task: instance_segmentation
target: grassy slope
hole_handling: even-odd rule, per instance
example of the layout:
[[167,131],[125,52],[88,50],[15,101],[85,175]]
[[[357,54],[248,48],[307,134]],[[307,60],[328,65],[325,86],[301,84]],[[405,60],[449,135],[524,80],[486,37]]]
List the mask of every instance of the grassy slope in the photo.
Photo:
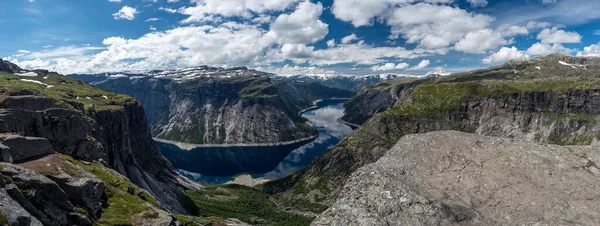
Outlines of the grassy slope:
[[[3,72],[0,72],[0,92],[8,94],[22,90],[34,90],[46,96],[54,99],[63,106],[69,108],[73,108],[70,103],[79,103],[84,105],[86,109],[93,108],[98,111],[108,109],[122,109],[124,105],[138,102],[136,100],[128,96],[114,93],[95,88],[85,82],[54,73],[39,72],[46,74],[35,77],[28,77],[15,75]],[[22,81],[20,79],[36,80],[52,86],[51,88],[47,88],[47,86],[30,82]]]
[[235,218],[254,225],[269,225],[294,226],[309,225],[313,218],[293,214],[278,210],[274,203],[269,200],[269,196],[261,191],[251,188],[239,185],[206,185],[203,190],[191,190],[187,192],[192,201],[188,203],[188,208],[199,215],[203,217]]

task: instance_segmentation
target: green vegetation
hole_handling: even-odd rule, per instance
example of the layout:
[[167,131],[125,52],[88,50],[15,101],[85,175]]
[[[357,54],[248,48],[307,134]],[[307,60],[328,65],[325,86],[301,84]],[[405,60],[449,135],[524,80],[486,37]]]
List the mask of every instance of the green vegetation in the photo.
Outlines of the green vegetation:
[[295,123],[295,127],[281,133],[279,139],[284,142],[289,141],[293,141],[297,139],[299,137],[307,137],[305,136],[300,136],[307,133],[313,135],[318,135],[318,130],[304,123]]
[[8,219],[6,215],[2,213],[0,213],[0,225],[8,225]]
[[204,217],[214,216],[225,218],[235,218],[254,225],[309,225],[313,219],[308,217],[292,214],[278,210],[274,203],[270,201],[268,195],[255,189],[239,185],[205,185],[203,190],[191,190],[187,192],[192,202],[188,208],[196,208],[200,215]]
[[[131,104],[139,104],[136,100],[128,96],[114,93],[95,88],[83,81],[56,74],[43,71],[36,71],[41,75],[34,77],[29,77],[21,76],[0,72],[0,92],[5,96],[26,90],[37,92],[55,100],[57,104],[73,110],[76,104],[82,104],[86,109],[99,111],[104,110],[122,110],[124,105]],[[31,82],[23,81],[20,79],[25,79],[38,81],[48,85],[48,86]]]
[[[61,155],[62,158],[70,162],[83,168],[88,172],[94,175],[104,182],[105,186],[105,193],[108,198],[107,207],[102,209],[102,216],[97,223],[97,225],[132,225],[132,216],[152,210],[151,205],[161,209],[161,205],[151,196],[145,192],[140,193],[140,195],[137,195],[140,189],[128,180],[119,175],[115,174],[105,167],[97,163],[85,164],[70,157],[71,156]],[[127,190],[133,190],[132,194]],[[145,217],[152,217],[151,214]]]

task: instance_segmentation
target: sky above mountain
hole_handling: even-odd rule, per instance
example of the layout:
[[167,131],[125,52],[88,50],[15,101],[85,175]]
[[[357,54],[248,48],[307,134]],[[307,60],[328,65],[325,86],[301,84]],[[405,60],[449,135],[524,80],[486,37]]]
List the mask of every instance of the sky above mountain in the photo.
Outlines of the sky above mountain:
[[333,75],[337,74],[360,75],[375,73],[424,74],[434,72],[458,72],[500,64],[512,59],[531,58],[556,52],[581,56],[600,56],[600,2],[596,0],[326,0],[319,1],[282,0],[11,0],[0,6],[0,57],[28,69],[41,68],[64,73],[90,73],[187,67],[205,65],[228,67],[245,66],[284,75],[300,74]]

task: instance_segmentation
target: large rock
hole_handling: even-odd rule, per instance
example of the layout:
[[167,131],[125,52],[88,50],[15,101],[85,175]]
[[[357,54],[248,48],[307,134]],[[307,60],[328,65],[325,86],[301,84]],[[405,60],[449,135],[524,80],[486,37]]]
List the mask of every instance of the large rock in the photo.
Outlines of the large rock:
[[0,174],[7,177],[11,180],[6,184],[4,188],[11,198],[16,201],[19,205],[45,225],[91,225],[91,221],[87,217],[77,213],[75,208],[69,200],[69,195],[62,190],[58,184],[35,171],[19,166],[6,163],[0,163]]
[[447,131],[404,136],[377,162],[364,166],[351,175],[336,203],[314,221],[313,225],[527,225],[596,225],[600,224],[600,178],[600,153],[597,148],[584,146],[568,146],[542,145],[514,139],[488,137],[479,135]]
[[31,215],[28,211],[21,207],[19,203],[12,199],[4,189],[0,189],[0,213],[6,216],[7,224],[13,226],[42,226],[42,223],[38,219]]
[[40,172],[44,172],[48,178],[57,183],[64,192],[68,194],[70,202],[78,206],[83,207],[93,216],[97,216],[102,208],[102,198],[105,188],[104,183],[95,176],[91,174],[82,168],[63,159],[57,154],[53,154],[42,158],[21,164],[20,166]]
[[[55,153],[54,148],[48,140],[44,138],[34,137],[24,137],[16,135],[6,135],[1,137],[3,146],[1,146],[0,147],[2,150],[2,160],[8,162],[13,161],[18,162],[36,157],[50,154]],[[8,149],[4,148],[5,145]]]

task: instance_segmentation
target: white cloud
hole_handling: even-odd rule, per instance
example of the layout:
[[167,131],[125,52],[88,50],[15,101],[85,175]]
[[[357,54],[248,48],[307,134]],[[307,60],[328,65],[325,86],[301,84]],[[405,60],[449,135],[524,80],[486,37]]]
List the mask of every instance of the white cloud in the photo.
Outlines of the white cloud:
[[119,3],[123,1],[121,0],[107,0],[110,2],[115,2]]
[[493,20],[493,18],[486,15],[478,14],[473,14],[461,9],[443,5],[439,5],[419,3],[414,5],[409,5],[395,9],[391,15],[387,20],[387,24],[392,26],[391,32],[393,37],[401,37],[405,39],[407,43],[416,43],[420,47],[433,49],[447,47],[463,38],[466,35],[471,32],[482,30],[488,27]]
[[419,64],[409,69],[410,70],[418,70],[428,67],[430,65],[430,61],[428,60],[422,60]]
[[486,0],[467,0],[471,5],[473,7],[484,7],[488,5],[488,1]]
[[89,53],[96,50],[102,50],[106,48],[100,47],[89,47],[65,46],[58,48],[29,53],[22,58],[25,59],[34,59],[38,58],[45,59],[64,58],[68,58],[77,57],[75,58],[85,57]]
[[412,50],[408,50],[403,47],[398,46],[396,47],[375,47],[370,45],[366,45],[362,40],[357,43],[349,44],[341,44],[337,45],[333,48],[315,50],[312,54],[312,57],[307,61],[311,64],[316,65],[331,65],[345,63],[351,63],[359,65],[370,65],[383,63],[389,61],[388,58],[409,59],[431,55],[434,54],[445,54],[446,52],[439,50],[416,49]]
[[284,57],[288,59],[306,59],[311,57],[314,49],[314,47],[310,46],[311,47],[304,45],[306,44],[284,44],[281,49],[283,56]]
[[192,7],[183,8],[178,11],[182,14],[190,16],[182,22],[186,23],[190,23],[208,21],[213,21],[214,16],[231,17],[240,16],[238,17],[251,18],[255,14],[261,14],[271,12],[280,12],[288,9],[298,2],[298,0],[226,0],[228,1],[220,0],[192,0],[196,5]]
[[119,19],[129,20],[133,20],[135,19],[135,15],[138,14],[138,11],[134,8],[128,6],[124,6],[116,13],[112,14],[115,20],[121,20]]
[[280,14],[277,18],[270,26],[270,30],[267,35],[276,39],[281,43],[301,44],[306,43],[314,43],[324,38],[329,33],[328,25],[318,19],[322,13],[323,7],[321,3],[311,3],[310,1],[306,1],[299,4],[294,12],[290,14]]
[[528,48],[526,52],[528,55],[535,56],[544,56],[553,53],[559,53],[570,54],[575,51],[574,50],[567,48],[566,48],[562,45],[558,43],[553,44],[543,43],[539,43],[539,42],[534,44],[529,48]]
[[494,49],[500,46],[505,45],[509,42],[504,39],[503,35],[490,29],[485,29],[477,31],[468,33],[466,36],[455,44],[454,49],[460,51],[467,53],[482,54],[486,52],[487,50]]
[[542,4],[552,4],[557,2],[557,0],[540,0]]
[[341,39],[341,41],[343,44],[347,44],[355,40],[356,40],[360,39],[355,35],[357,34],[352,34],[347,36],[346,36]]
[[522,35],[528,35],[529,33],[529,29],[526,27],[525,27],[513,25],[511,26],[502,26],[497,30],[500,32],[506,37],[512,37]]
[[26,53],[31,53],[31,51],[25,50],[19,50],[16,52],[23,53],[28,54]]
[[375,65],[370,68],[373,71],[387,71],[403,69],[409,67],[409,64],[403,62],[401,63],[396,64],[392,63],[388,63],[381,65]]
[[336,45],[335,40],[336,39],[330,39],[332,40],[328,40],[326,44],[327,44],[328,48],[329,46],[330,48],[335,46]]
[[161,18],[150,18],[146,20],[146,22],[157,21],[161,20]]
[[543,30],[537,35],[537,39],[541,40],[543,44],[544,43],[577,43],[581,42],[582,36],[580,35],[576,32],[569,32],[562,30],[561,31],[558,27],[554,27],[552,28],[547,28]]
[[455,0],[368,0],[370,1],[362,0],[334,0],[332,8],[332,12],[336,18],[346,22],[350,22],[356,27],[372,25],[375,20],[383,17],[396,7],[418,2],[441,3],[450,3]]
[[552,24],[548,22],[541,22],[533,21],[529,21],[526,26],[529,29],[540,29],[547,28],[552,26]]
[[179,12],[175,9],[163,7],[159,7],[159,10],[162,11],[169,13],[176,13]]
[[515,47],[514,46],[510,48],[506,47],[501,48],[499,51],[483,59],[483,63],[488,64],[505,62],[514,59],[527,59],[531,57],[524,52],[525,51],[520,51]]
[[584,48],[583,50],[578,52],[577,55],[578,56],[596,57],[600,57],[600,43],[596,44],[593,44]]
[[596,35],[600,36],[600,30],[595,30],[594,33],[594,35]]
[[179,0],[167,0],[168,3],[174,3],[179,2]]

